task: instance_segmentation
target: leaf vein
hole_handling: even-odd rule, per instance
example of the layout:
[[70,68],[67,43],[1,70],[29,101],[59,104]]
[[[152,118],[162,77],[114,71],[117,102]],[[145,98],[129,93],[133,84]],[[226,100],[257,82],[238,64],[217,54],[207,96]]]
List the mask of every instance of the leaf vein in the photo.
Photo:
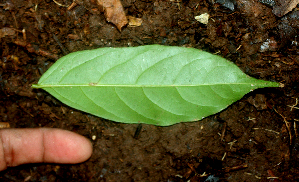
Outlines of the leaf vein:
[[125,120],[125,118],[123,118],[114,114],[115,113],[112,113],[99,105],[92,100],[83,90],[80,86],[81,93],[82,92],[85,96],[87,98],[93,103],[97,106],[101,108],[107,112],[115,116],[116,118],[120,118]]
[[[86,110],[87,110],[86,107],[82,106],[83,105],[78,104],[75,102],[74,102],[68,98],[62,95],[58,92],[57,91],[54,87],[53,90],[53,91],[57,92],[55,93],[59,95],[66,100],[67,100],[71,103],[76,104],[74,105],[79,105],[80,106]],[[59,98],[59,100],[60,100],[60,99]],[[67,103],[67,105],[68,105],[68,104]]]
[[128,105],[119,95],[115,87],[114,89],[116,94],[120,100],[121,101],[133,111],[142,116],[149,119],[153,120],[153,118],[150,118],[146,116],[141,113],[140,113]]
[[97,82],[97,83],[101,83],[100,82],[103,78],[104,76],[108,74],[112,70],[118,67],[119,66],[123,65],[129,62],[130,61],[131,61],[135,58],[141,55],[146,53],[147,52],[151,50],[152,49],[148,50],[147,50],[143,52],[140,52],[134,56],[123,62],[120,62],[122,63],[116,65],[112,67],[102,74],[98,81]]
[[[57,69],[52,69],[50,73],[49,73],[47,77],[43,78],[42,82],[43,81],[48,79],[48,77],[52,76],[52,73],[55,71],[57,71]],[[58,65],[56,61],[55,64],[56,65],[57,64],[56,68],[59,68],[61,64],[62,66],[62,64],[66,62],[61,61]],[[74,56],[72,59],[78,55],[83,54],[84,53],[79,53],[75,55]]]
[[145,92],[143,86],[142,88],[143,92],[146,98],[152,102],[152,103],[161,109],[174,115],[181,116],[181,114],[177,114],[171,111],[169,111],[164,108],[163,108],[150,99]]
[[187,66],[193,63],[194,61],[199,60],[201,59],[195,58],[195,59],[191,61],[183,66],[181,68],[178,72],[178,73],[173,82],[174,83],[176,83],[176,81],[180,75],[181,71]]
[[183,54],[181,52],[176,54],[175,54],[169,57],[164,58],[160,60],[144,70],[143,71],[138,77],[135,82],[135,84],[138,84],[138,82],[142,75],[143,75],[147,72],[152,68],[158,64],[159,64],[167,59],[174,57],[180,54]]
[[[59,83],[68,75],[69,75],[71,71],[85,63],[91,61],[91,60],[95,60],[95,58],[97,58],[107,54],[113,52],[113,48],[112,51],[108,52],[108,51],[103,54],[99,55],[97,55],[94,57],[85,61],[84,61],[77,65],[72,68],[65,73],[58,82]],[[79,55],[81,54],[79,54],[75,56],[72,60]]]

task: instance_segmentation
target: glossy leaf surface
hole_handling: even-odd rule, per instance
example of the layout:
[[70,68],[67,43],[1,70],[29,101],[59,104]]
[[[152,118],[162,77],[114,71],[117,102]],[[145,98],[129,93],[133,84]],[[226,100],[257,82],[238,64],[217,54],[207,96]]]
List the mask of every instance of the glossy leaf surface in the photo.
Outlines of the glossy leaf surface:
[[42,88],[62,102],[76,109],[87,112],[100,117],[119,122],[128,123],[144,123],[165,126],[186,121],[196,121],[220,111],[241,98],[247,93],[257,88],[270,87],[279,87],[278,83],[259,80],[248,76],[241,71],[237,66],[223,58],[197,49],[156,45],[125,48],[104,48],[75,52],[61,58],[42,76],[37,85],[33,85],[33,88]]

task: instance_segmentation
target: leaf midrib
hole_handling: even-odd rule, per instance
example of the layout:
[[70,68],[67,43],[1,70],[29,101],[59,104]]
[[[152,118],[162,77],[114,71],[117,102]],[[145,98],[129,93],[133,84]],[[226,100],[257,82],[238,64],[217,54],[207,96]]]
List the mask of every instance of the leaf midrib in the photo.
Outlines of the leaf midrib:
[[58,85],[60,84],[51,85],[47,85],[33,84],[32,87],[35,88],[55,87],[133,87],[131,88],[138,87],[191,87],[206,86],[225,85],[251,85],[252,87],[257,85],[261,85],[274,86],[274,87],[277,85],[270,82],[266,82],[264,83],[256,83],[258,84],[250,83],[223,83],[205,84],[199,84],[181,85],[129,85],[111,84],[94,84],[93,86],[93,83],[89,84],[64,84]]

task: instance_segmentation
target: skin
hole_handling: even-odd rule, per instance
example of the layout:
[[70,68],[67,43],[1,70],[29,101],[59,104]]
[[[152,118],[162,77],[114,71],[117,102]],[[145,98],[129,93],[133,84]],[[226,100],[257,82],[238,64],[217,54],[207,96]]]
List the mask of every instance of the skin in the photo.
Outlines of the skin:
[[78,134],[68,131],[59,129],[41,128],[34,129],[4,129],[0,130],[0,171],[4,170],[8,167],[15,166],[28,163],[66,163],[71,164],[83,162],[90,158],[92,151],[92,145],[90,141],[86,138]]

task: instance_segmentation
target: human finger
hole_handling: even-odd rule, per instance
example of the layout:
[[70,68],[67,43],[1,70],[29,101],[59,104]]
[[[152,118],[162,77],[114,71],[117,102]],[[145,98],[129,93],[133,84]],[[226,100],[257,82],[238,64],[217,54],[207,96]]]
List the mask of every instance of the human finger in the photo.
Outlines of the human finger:
[[30,163],[40,163],[44,162],[49,163],[78,163],[82,162],[86,160],[91,156],[92,150],[92,145],[90,141],[86,138],[78,134],[68,131],[59,129],[41,128],[37,128],[33,129],[4,129],[0,130],[0,171],[5,169],[10,166],[16,166],[21,164]]

